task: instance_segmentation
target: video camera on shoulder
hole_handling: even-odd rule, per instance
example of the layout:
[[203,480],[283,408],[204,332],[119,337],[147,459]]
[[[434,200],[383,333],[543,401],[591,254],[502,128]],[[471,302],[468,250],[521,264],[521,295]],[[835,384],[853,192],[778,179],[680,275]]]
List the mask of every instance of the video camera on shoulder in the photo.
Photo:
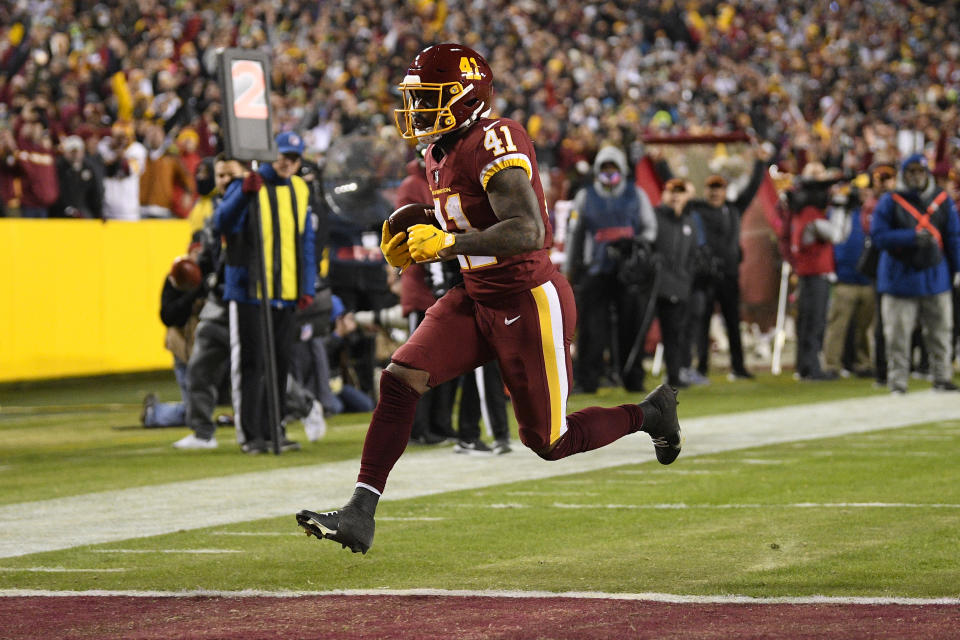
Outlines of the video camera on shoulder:
[[610,243],[607,248],[608,253],[615,261],[618,281],[626,286],[647,284],[652,280],[659,266],[659,256],[648,242],[639,237],[619,239]]
[[[854,176],[842,174],[832,178],[820,179],[801,178],[796,181],[792,188],[786,192],[787,206],[791,212],[797,212],[808,206],[824,209],[831,205],[841,207],[850,208],[858,205],[860,201],[859,190],[850,183]],[[845,184],[850,188],[832,189],[836,185]]]

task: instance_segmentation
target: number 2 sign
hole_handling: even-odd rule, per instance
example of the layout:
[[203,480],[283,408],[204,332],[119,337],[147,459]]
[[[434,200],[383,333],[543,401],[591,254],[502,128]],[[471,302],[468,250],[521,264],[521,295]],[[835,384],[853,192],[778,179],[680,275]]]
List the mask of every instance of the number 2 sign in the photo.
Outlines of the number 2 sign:
[[268,115],[266,96],[266,86],[263,67],[257,62],[252,60],[233,60],[231,66],[231,76],[234,97],[233,102],[234,115],[239,118],[266,119]]
[[225,149],[228,156],[243,161],[253,160],[264,161],[274,161],[277,156],[271,113],[270,96],[270,57],[263,51],[235,48],[218,50],[218,78],[223,101],[222,121]]

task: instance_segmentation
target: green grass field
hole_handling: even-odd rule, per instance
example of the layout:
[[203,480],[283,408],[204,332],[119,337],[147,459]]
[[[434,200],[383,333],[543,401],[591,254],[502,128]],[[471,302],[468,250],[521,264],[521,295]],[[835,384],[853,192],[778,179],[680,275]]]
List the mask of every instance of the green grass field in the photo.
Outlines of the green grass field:
[[[290,516],[0,559],[0,589],[217,590],[443,589],[583,591],[714,595],[959,597],[960,565],[956,555],[960,522],[960,401],[956,419],[874,432],[681,458],[669,468],[650,462],[380,504],[375,545],[365,557],[348,553],[335,545],[302,536]],[[295,453],[250,458],[240,453],[227,430],[220,431],[220,449],[210,452],[177,452],[169,446],[185,429],[138,429],[139,400],[148,389],[173,399],[175,388],[165,374],[3,387],[0,396],[0,506],[110,490],[355,459],[359,453],[368,415],[340,416],[331,420],[328,437]],[[680,413],[685,418],[884,394],[860,379],[808,384],[766,375],[755,381],[728,383],[718,377],[710,387],[682,391]],[[639,400],[625,394],[606,390],[598,400],[604,406]],[[44,526],[51,536],[70,529],[71,522],[51,522]],[[598,402],[597,397],[572,397],[570,410]],[[301,428],[296,424],[290,434],[303,441]],[[222,501],[243,499],[224,492]]]

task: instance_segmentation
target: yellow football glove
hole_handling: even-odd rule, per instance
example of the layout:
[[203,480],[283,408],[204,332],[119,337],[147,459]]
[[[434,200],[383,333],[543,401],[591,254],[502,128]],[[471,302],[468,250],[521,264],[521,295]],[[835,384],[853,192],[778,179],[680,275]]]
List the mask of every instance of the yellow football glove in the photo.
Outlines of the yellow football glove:
[[403,232],[391,236],[387,221],[384,221],[382,229],[382,235],[380,247],[387,263],[402,270],[412,262],[411,256],[407,244],[407,234]]
[[417,224],[408,229],[407,245],[410,257],[418,263],[435,261],[440,259],[439,252],[455,243],[455,238],[454,234],[443,231],[431,225]]

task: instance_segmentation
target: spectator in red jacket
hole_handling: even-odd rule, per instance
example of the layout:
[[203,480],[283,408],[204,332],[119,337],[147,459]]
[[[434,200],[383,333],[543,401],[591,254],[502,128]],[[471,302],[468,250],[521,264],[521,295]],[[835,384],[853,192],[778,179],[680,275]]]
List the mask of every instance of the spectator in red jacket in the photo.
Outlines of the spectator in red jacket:
[[830,180],[822,164],[813,161],[805,167],[802,179],[788,195],[790,211],[790,262],[799,279],[797,322],[797,341],[796,372],[801,380],[829,380],[837,377],[836,372],[825,372],[821,365],[820,356],[824,337],[831,282],[834,278],[834,261],[832,228],[826,216]]
[[52,144],[49,135],[39,121],[24,121],[20,127],[19,135],[15,140],[12,132],[7,130],[0,134],[0,187],[8,212],[18,212],[22,217],[39,218],[48,218],[48,208],[57,201],[59,194],[58,181]]

